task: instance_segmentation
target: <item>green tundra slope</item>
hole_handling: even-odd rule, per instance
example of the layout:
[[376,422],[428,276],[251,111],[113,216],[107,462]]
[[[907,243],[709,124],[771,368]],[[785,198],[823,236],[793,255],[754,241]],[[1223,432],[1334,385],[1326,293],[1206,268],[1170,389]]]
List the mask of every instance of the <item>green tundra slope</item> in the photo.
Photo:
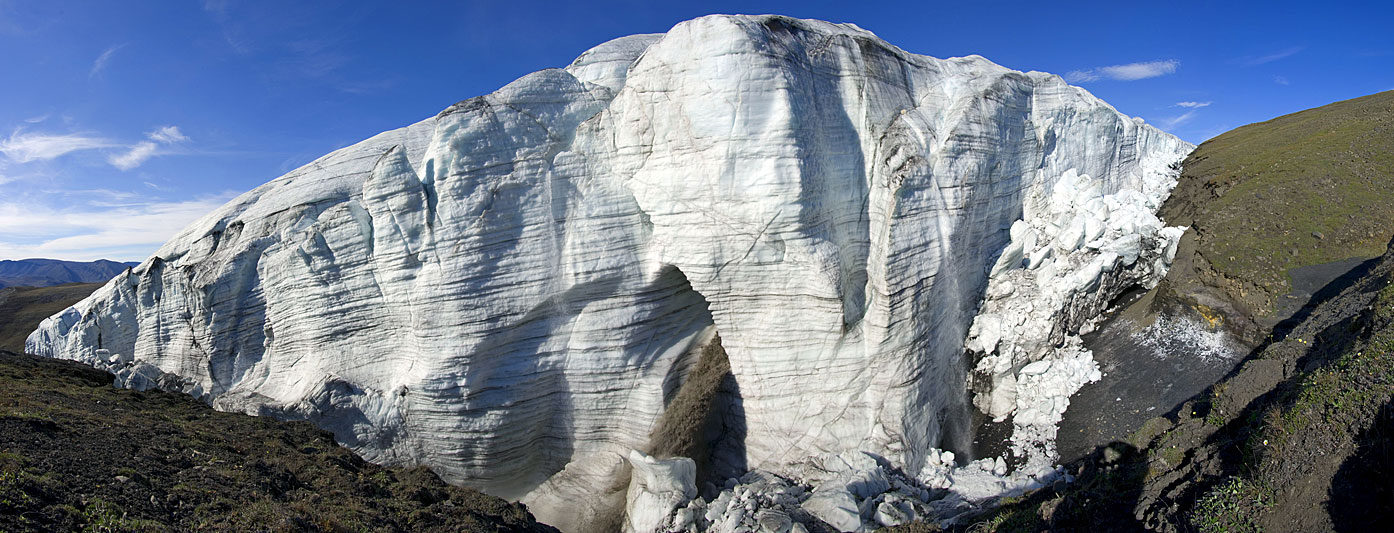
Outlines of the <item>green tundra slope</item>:
[[1178,251],[1177,262],[1165,283],[1182,300],[1214,320],[1224,317],[1234,331],[1252,342],[1258,341],[1274,324],[1296,310],[1282,298],[1293,288],[1293,271],[1353,258],[1367,259],[1380,256],[1394,231],[1394,106],[1394,90],[1340,102],[1237,128],[1201,144],[1184,162],[1179,184],[1160,212],[1168,224],[1191,226]]

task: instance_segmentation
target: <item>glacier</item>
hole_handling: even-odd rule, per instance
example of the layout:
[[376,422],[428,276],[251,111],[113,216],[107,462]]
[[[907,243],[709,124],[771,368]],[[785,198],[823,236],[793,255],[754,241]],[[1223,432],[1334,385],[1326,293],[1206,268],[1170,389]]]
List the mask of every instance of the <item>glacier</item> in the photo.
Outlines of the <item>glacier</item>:
[[[183,390],[226,410],[312,421],[373,463],[427,465],[448,481],[525,502],[541,520],[568,531],[734,528],[768,523],[777,530],[798,530],[809,515],[847,531],[948,512],[974,499],[1051,480],[1053,426],[1072,392],[1098,372],[1077,336],[1124,289],[1156,282],[1168,266],[1181,228],[1164,228],[1153,213],[1175,183],[1175,164],[1194,148],[1048,73],[1012,71],[977,56],[942,59],[908,53],[853,25],[783,17],[712,15],[678,24],[666,33],[625,37],[594,47],[565,68],[531,73],[488,95],[462,101],[428,119],[339,150],[234,199],[178,233],[149,259],[41,325],[25,342],[28,352],[108,367],[123,387]],[[1020,467],[992,457],[956,464],[968,447],[974,406],[1001,421],[1013,416]],[[688,464],[650,455],[673,439],[658,426],[685,419]]]

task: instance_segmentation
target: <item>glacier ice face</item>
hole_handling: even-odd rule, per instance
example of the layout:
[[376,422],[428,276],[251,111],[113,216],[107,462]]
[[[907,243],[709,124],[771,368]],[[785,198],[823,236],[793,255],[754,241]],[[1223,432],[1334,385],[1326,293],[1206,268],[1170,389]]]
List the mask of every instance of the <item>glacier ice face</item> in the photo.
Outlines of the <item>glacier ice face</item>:
[[[28,351],[111,367],[124,385],[183,389],[225,409],[312,420],[375,463],[429,465],[446,479],[527,502],[542,520],[568,530],[606,521],[625,501],[631,450],[650,449],[649,435],[693,363],[691,353],[712,325],[721,334],[735,384],[722,401],[732,430],[711,443],[713,468],[728,477],[756,469],[780,476],[801,470],[809,458],[866,450],[917,473],[968,434],[964,338],[979,360],[972,375],[994,415],[1023,411],[1003,383],[1048,354],[1022,324],[1064,324],[1041,343],[1072,335],[1116,291],[1156,273],[1138,266],[1165,267],[1156,239],[1167,234],[1141,215],[1171,188],[1169,168],[1193,147],[1125,115],[1055,75],[1011,71],[976,56],[944,60],[909,54],[854,26],[770,16],[709,16],[679,24],[665,34],[627,37],[597,46],[565,68],[531,73],[489,95],[463,101],[428,119],[335,152],[241,196],[185,229],[144,263],[43,324],[26,341]],[[1024,319],[1012,309],[1017,301],[1033,303]],[[904,507],[893,501],[883,514],[891,521]]]

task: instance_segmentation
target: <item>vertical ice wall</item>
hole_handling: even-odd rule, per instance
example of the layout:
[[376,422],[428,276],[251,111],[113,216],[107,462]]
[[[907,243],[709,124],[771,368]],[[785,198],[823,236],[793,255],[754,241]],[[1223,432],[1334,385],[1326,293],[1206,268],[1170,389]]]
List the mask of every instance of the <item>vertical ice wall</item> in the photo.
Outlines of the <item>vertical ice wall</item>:
[[460,102],[429,120],[342,149],[238,198],[185,230],[142,265],[42,325],[26,344],[32,352],[109,365],[128,386],[172,386],[203,396],[219,407],[311,419],[373,461],[429,465],[448,479],[530,502],[543,520],[573,528],[600,517],[628,478],[628,450],[641,449],[689,367],[691,348],[713,324],[722,337],[736,386],[724,401],[744,431],[719,447],[723,468],[781,470],[826,453],[866,449],[916,472],[946,436],[945,423],[968,408],[963,343],[1013,226],[1066,176],[1090,175],[1099,198],[1131,189],[1147,195],[1170,189],[1167,167],[1192,148],[1048,74],[1012,72],[977,56],[943,60],[907,53],[854,26],[779,17],[711,16],[679,24],[666,34],[622,38],[589,51],[567,68],[532,73],[489,95]]

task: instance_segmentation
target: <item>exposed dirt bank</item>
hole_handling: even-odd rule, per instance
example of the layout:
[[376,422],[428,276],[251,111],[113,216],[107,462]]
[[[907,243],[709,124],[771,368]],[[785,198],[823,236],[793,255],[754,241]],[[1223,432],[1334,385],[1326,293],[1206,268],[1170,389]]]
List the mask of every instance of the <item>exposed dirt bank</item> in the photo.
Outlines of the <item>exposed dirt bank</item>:
[[187,396],[157,391],[141,392],[113,388],[110,374],[73,362],[0,352],[0,531],[34,531],[556,531],[535,521],[523,505],[446,484],[427,469],[389,469],[370,464],[335,443],[331,435],[304,423],[218,412]]

